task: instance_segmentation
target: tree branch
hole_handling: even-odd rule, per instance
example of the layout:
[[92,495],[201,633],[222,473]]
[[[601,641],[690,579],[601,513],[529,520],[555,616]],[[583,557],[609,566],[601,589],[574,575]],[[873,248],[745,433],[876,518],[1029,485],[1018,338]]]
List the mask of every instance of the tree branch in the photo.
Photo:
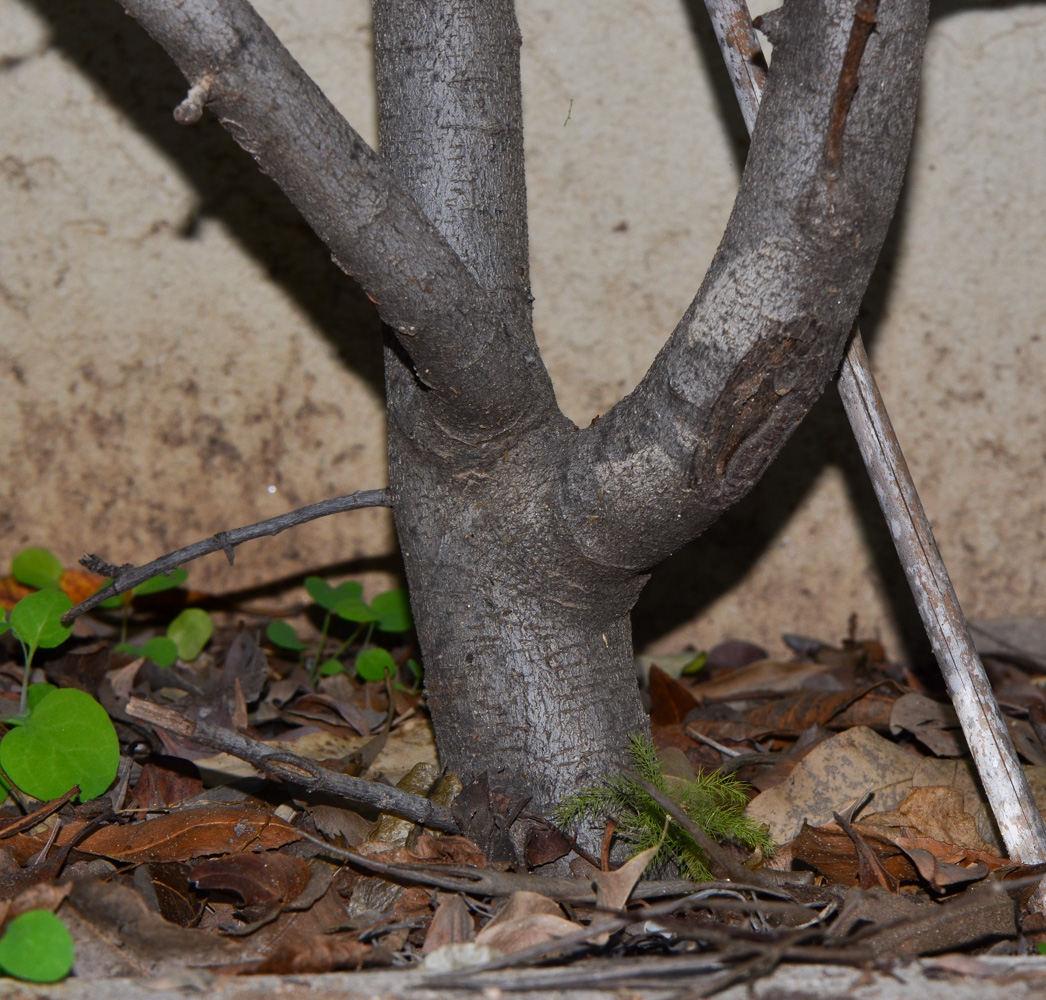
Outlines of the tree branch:
[[398,815],[427,827],[449,833],[460,833],[456,822],[448,809],[428,799],[396,788],[329,770],[312,761],[286,750],[279,750],[229,729],[217,726],[200,719],[192,719],[172,708],[159,706],[142,699],[131,698],[126,707],[127,714],[207,747],[230,754],[249,763],[272,780],[296,785],[312,792],[322,792]]
[[205,102],[237,142],[283,190],[328,247],[338,265],[360,283],[407,354],[418,379],[434,392],[439,418],[452,427],[484,429],[513,420],[529,407],[534,370],[517,351],[510,350],[506,317],[406,190],[333,106],[245,0],[120,0],[123,6],[168,53],[192,85],[188,96],[175,113],[180,122],[197,120]]
[[[937,660],[1008,853],[1016,861],[1033,864],[1046,860],[1046,827],[1016,753],[1012,739],[969,632],[966,621],[869,364],[860,332],[856,327],[839,375],[838,391]],[[857,87],[857,65],[876,15],[876,0],[859,0],[829,129],[827,159],[839,161],[846,115]],[[734,49],[721,45],[730,66],[733,51],[751,50],[758,45],[744,0],[705,0],[713,20],[732,24]],[[757,73],[732,71],[736,94],[746,119],[755,119],[764,84]],[[1041,911],[1046,903],[1045,882],[1035,891],[1034,906]]]
[[[393,0],[376,0],[373,6],[379,137],[382,159],[456,251],[507,322],[507,342],[492,338],[485,349],[490,352],[510,351],[526,367],[526,424],[559,413],[550,381],[536,344],[532,324],[519,58],[521,40],[512,0],[431,0],[422,7]],[[481,421],[488,433],[462,436],[431,411],[426,394],[396,352],[386,352],[386,376],[391,450],[397,451],[397,434],[417,447],[442,456],[464,452],[466,465],[477,464],[476,439],[492,438],[510,427],[508,419]]]
[[369,490],[329,499],[256,523],[227,531],[221,531],[212,536],[160,557],[140,567],[128,564],[117,566],[90,554],[84,556],[79,562],[89,570],[113,578],[112,583],[98,591],[66,613],[60,621],[67,627],[78,617],[103,603],[112,597],[125,592],[155,576],[170,572],[186,563],[213,552],[224,551],[230,564],[234,562],[234,549],[239,545],[254,539],[278,534],[288,528],[336,513],[368,507],[391,507],[392,503],[385,490]]
[[[697,535],[753,486],[834,374],[894,211],[910,147],[927,14],[925,0],[882,0],[875,28],[859,54],[859,86],[846,104],[837,156],[828,141],[840,90],[847,92],[853,57],[847,62],[855,18],[854,0],[789,0],[787,7],[763,18],[776,49],[738,196],[720,247],[695,300],[635,391],[579,436],[562,489],[563,510],[582,551],[598,562],[637,571],[650,567]],[[741,61],[746,44],[736,43]]]
[[423,8],[395,0],[375,0],[373,6],[376,76],[379,111],[379,146],[382,158],[506,315],[512,316],[515,335],[534,341],[529,321],[531,312],[519,51],[522,42],[512,0],[430,0]]

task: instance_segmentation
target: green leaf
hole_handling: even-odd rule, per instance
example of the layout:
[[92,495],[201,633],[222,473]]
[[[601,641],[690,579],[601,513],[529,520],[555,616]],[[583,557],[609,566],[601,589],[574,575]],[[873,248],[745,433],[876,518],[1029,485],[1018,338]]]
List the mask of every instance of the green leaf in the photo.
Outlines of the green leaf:
[[401,588],[397,588],[378,595],[371,602],[371,608],[378,616],[376,627],[381,631],[393,633],[406,632],[414,626],[407,591]]
[[0,941],[0,966],[8,975],[25,981],[45,983],[56,982],[66,977],[72,969],[74,954],[73,940],[65,925],[55,914],[45,909],[33,909],[21,914],[10,921]]
[[266,637],[273,643],[281,648],[292,651],[302,651],[308,648],[307,644],[301,641],[293,627],[281,620],[271,621],[266,630]]
[[41,700],[21,726],[8,732],[0,742],[0,766],[17,786],[29,795],[45,801],[61,796],[74,785],[80,785],[82,801],[100,796],[115,779],[119,762],[119,743],[112,723],[102,706],[84,691],[64,687]]
[[319,668],[319,674],[323,676],[330,676],[345,673],[344,665],[339,660],[332,658],[324,662]]
[[187,580],[188,574],[184,568],[179,567],[169,573],[155,576],[132,589],[131,594],[139,596],[157,593],[176,588],[180,586]]
[[368,604],[358,597],[350,597],[337,605],[334,610],[337,615],[344,619],[358,623],[376,622],[379,616]]
[[397,668],[395,662],[387,650],[377,647],[365,650],[358,654],[355,665],[357,672],[361,678],[367,681],[379,681],[384,680],[385,676],[393,674]]
[[696,654],[692,660],[682,669],[681,676],[692,676],[698,674],[706,666],[708,659],[708,654],[705,650]]
[[29,686],[27,692],[27,707],[29,712],[32,713],[42,700],[52,693],[59,689],[54,685],[49,683],[37,683]]
[[57,587],[63,572],[63,565],[54,554],[45,548],[31,547],[23,550],[14,557],[11,566],[11,573],[20,584],[38,589],[52,588]]
[[38,648],[55,648],[70,636],[72,629],[61,626],[60,617],[73,606],[70,598],[62,592],[54,590],[41,590],[20,600],[11,613],[10,625],[27,648],[29,660]]
[[114,650],[136,657],[146,657],[164,669],[172,666],[178,657],[178,650],[174,642],[169,638],[163,636],[150,639],[143,645],[124,643],[118,644]]
[[360,598],[362,594],[362,585],[354,581],[345,581],[337,587],[332,587],[324,580],[318,577],[312,576],[305,579],[304,585],[310,596],[318,605],[328,611],[334,611],[339,604],[350,598]]
[[10,629],[11,625],[7,617],[6,609],[0,606],[0,636]]
[[185,661],[191,661],[197,658],[213,634],[214,627],[212,618],[205,610],[194,608],[188,608],[179,613],[167,629],[167,635],[177,647],[178,656]]

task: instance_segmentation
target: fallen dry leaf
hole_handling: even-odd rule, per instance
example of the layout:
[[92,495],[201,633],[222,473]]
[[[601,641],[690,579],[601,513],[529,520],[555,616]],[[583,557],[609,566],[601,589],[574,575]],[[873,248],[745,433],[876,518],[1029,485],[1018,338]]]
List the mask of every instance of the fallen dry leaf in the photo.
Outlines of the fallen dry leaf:
[[749,804],[746,811],[750,817],[768,826],[776,843],[785,843],[798,835],[804,823],[817,827],[830,822],[836,812],[847,814],[852,805],[870,792],[874,793],[873,804],[877,809],[893,809],[912,787],[912,777],[921,760],[864,727],[856,727],[821,743],[800,762],[786,780],[776,787],[760,793]]
[[726,700],[756,693],[778,692],[783,693],[792,693],[808,678],[830,672],[831,666],[805,662],[789,663],[770,660],[761,660],[692,687],[691,691],[693,696],[703,702]]
[[242,804],[233,806],[213,806],[193,807],[126,826],[107,826],[77,842],[77,850],[131,863],[186,861],[196,857],[254,850],[272,849],[301,838],[300,834],[289,824],[261,808]]
[[475,930],[472,917],[464,900],[460,894],[441,894],[441,898],[426,934],[422,950],[423,954],[429,954],[447,945],[458,944],[474,940]]
[[304,891],[311,877],[311,868],[305,859],[285,854],[261,852],[231,854],[199,862],[192,867],[191,883],[198,889],[206,891],[217,890],[234,893],[242,902],[238,912],[246,921],[258,920],[284,904],[293,902]]

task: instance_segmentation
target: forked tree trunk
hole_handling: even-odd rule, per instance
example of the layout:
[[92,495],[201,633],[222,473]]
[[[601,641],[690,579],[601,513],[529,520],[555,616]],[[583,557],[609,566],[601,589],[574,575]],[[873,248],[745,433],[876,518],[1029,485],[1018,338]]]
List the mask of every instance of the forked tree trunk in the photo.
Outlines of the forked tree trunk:
[[519,76],[519,33],[511,0],[374,0],[381,156],[368,149],[244,0],[120,0],[173,57],[194,87],[179,120],[193,120],[205,103],[285,191],[346,271],[358,279],[385,323],[391,496],[423,652],[430,705],[442,762],[466,780],[484,771],[505,791],[529,794],[538,810],[612,768],[630,734],[645,727],[633,673],[629,615],[650,569],[703,530],[757,481],[835,372],[893,213],[910,147],[926,19],[926,0],[791,0],[764,25],[777,48],[737,199],[718,252],[691,305],[638,387],[592,426],[579,430],[561,414],[537,348],[531,320]]

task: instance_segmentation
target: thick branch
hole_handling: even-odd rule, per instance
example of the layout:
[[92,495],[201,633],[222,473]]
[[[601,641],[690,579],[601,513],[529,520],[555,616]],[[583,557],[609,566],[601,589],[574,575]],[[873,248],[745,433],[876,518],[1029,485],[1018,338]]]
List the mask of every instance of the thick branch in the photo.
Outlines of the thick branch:
[[[1046,827],[1019,762],[1008,728],[974,645],[961,608],[868,361],[860,332],[856,328],[837,381],[840,396],[914,597],[1008,853],[1014,860],[1030,863],[1046,860]],[[869,16],[875,14],[875,0],[862,0],[855,16],[829,131],[829,160],[841,156],[846,113],[858,86],[857,65],[871,30]],[[758,43],[744,0],[705,0],[713,21],[732,25],[732,44],[716,35],[732,70],[732,51],[754,51]],[[733,76],[736,94],[747,121],[754,121],[764,84],[758,73],[744,70],[753,63],[748,59]],[[1034,905],[1041,911],[1046,892],[1046,883],[1035,892]]]
[[245,0],[120,0],[124,7],[172,57],[193,87],[178,111],[179,120],[192,122],[205,102],[235,139],[280,186],[331,251],[336,262],[362,285],[388,326],[394,330],[419,379],[435,392],[440,419],[452,427],[488,426],[514,419],[529,406],[530,375],[520,352],[509,350],[505,318],[499,307],[383,163],[336,110]]
[[530,328],[529,270],[519,54],[521,39],[512,0],[435,0],[420,7],[395,0],[376,0],[373,7],[380,155],[506,315],[513,317],[517,335],[533,338]]
[[224,531],[158,558],[140,567],[131,565],[115,566],[92,555],[86,555],[79,561],[90,571],[113,577],[113,582],[73,608],[62,617],[62,623],[68,627],[76,618],[98,606],[110,598],[125,592],[155,576],[168,573],[199,557],[223,550],[231,566],[234,559],[234,549],[242,543],[261,537],[275,535],[291,527],[340,512],[368,507],[391,507],[392,503],[385,490],[371,490],[329,499],[243,527]]
[[[579,438],[563,491],[565,510],[583,550],[601,562],[637,570],[653,565],[699,533],[755,484],[836,370],[894,210],[910,147],[927,14],[925,0],[882,0],[874,30],[857,52],[851,41],[858,12],[854,0],[791,0],[765,22],[776,48],[737,201],[724,237],[698,295],[637,389]],[[850,88],[855,50],[858,59],[856,91]]]
[[[378,0],[373,4],[379,140],[383,160],[469,268],[507,322],[508,343],[491,339],[488,351],[511,351],[527,369],[528,423],[558,413],[550,381],[539,354],[532,329],[519,57],[520,35],[512,0],[433,0],[422,7],[393,0]],[[461,452],[468,467],[484,462],[473,446],[505,430],[487,423],[488,434],[446,434],[446,427],[397,353],[386,353],[387,392],[391,447],[395,453],[398,434],[412,442],[412,446],[442,456]],[[504,449],[499,441],[491,454],[500,455]]]

